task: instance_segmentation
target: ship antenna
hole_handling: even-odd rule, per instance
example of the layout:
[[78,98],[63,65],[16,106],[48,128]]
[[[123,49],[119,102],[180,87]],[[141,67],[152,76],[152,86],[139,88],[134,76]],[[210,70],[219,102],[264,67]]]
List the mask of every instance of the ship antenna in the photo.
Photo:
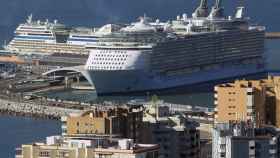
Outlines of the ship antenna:
[[243,0],[239,0],[238,3],[239,8],[240,7],[244,7],[245,5],[245,1]]
[[215,8],[218,8],[216,9],[221,8],[221,5],[222,1],[220,0],[216,0]]

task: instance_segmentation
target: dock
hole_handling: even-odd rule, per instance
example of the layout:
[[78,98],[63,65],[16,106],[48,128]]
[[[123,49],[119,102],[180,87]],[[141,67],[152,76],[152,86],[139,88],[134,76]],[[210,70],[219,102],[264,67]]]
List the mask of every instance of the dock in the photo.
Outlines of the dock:
[[265,34],[265,38],[268,39],[280,39],[280,32],[266,32]]

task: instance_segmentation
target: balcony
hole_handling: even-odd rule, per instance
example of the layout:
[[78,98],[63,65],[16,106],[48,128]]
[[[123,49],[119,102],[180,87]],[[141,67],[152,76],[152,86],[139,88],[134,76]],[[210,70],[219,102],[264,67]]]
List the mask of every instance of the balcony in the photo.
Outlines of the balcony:
[[225,153],[226,151],[226,149],[224,148],[219,148],[218,151],[220,153]]
[[269,153],[272,154],[276,154],[277,152],[277,150],[275,149],[269,149]]
[[16,153],[15,158],[23,158],[22,152],[22,148],[16,148],[15,151],[15,155]]
[[249,147],[255,147],[255,141],[249,141]]
[[[218,112],[218,108],[214,108],[214,111],[217,112]],[[216,103],[215,105],[217,105]]]
[[67,117],[66,116],[62,116],[61,118],[61,122],[67,122]]
[[270,145],[276,145],[276,141],[274,140],[270,140],[269,144],[270,142]]
[[255,150],[249,150],[249,154],[250,158],[251,156],[255,156]]
[[220,144],[226,144],[226,139],[225,138],[221,138],[218,140],[218,144],[222,145]]

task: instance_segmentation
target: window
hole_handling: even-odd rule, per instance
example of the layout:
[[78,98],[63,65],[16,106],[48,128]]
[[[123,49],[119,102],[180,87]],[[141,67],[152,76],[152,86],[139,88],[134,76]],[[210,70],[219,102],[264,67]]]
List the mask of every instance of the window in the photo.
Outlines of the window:
[[69,157],[69,153],[65,151],[61,151],[60,153],[59,151],[58,157]]
[[247,95],[253,95],[253,92],[247,92]]
[[41,151],[39,154],[40,157],[50,157],[50,152],[46,151]]
[[235,101],[235,99],[230,98],[229,101]]

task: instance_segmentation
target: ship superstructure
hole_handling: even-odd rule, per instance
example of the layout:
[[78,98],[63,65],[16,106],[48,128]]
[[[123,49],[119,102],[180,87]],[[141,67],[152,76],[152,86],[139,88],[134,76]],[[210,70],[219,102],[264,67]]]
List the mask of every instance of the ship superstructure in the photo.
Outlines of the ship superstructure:
[[77,27],[79,28],[75,28],[70,31],[69,37],[67,41],[68,44],[78,45],[85,46],[90,45],[97,42],[98,38],[95,34],[96,31],[95,28],[89,28]]
[[25,23],[19,25],[14,32],[15,36],[11,41],[6,47],[6,49],[12,52],[22,54],[48,54],[59,53],[82,54],[88,54],[88,50],[86,50],[84,45],[73,45],[68,43],[69,33],[71,29],[67,28],[65,25],[59,24],[57,20],[54,20],[54,22],[50,22],[47,20],[43,22],[39,20],[34,22],[31,14]]
[[170,22],[163,23],[158,20],[151,22],[146,16],[142,17],[140,21],[127,26],[119,26],[111,32],[100,36],[97,42],[91,46],[91,51],[86,66],[87,72],[86,76],[90,83],[94,85],[98,94],[124,93],[137,92],[146,92],[179,87],[219,80],[245,75],[252,74],[263,71],[264,34],[265,28],[261,26],[254,26],[249,23],[248,18],[244,17],[244,7],[238,7],[235,15],[226,17],[220,0],[217,0],[209,13],[208,11],[207,0],[201,0],[200,4],[190,18],[185,14]]

